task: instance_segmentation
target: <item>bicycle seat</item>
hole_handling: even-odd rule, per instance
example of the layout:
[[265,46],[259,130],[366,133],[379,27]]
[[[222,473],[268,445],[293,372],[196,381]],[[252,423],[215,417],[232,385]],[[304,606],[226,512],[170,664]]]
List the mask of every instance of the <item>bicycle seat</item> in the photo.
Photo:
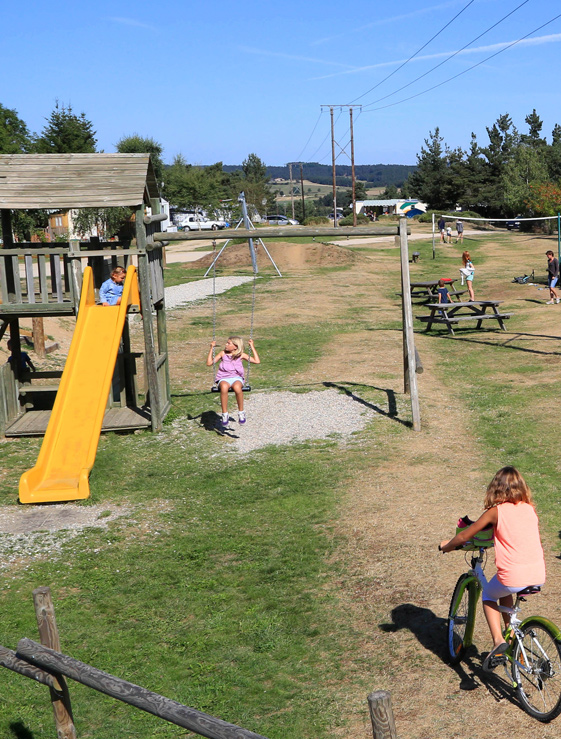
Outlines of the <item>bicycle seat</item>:
[[520,597],[521,596],[523,596],[535,594],[541,592],[541,586],[528,586],[522,590],[517,592],[516,595]]

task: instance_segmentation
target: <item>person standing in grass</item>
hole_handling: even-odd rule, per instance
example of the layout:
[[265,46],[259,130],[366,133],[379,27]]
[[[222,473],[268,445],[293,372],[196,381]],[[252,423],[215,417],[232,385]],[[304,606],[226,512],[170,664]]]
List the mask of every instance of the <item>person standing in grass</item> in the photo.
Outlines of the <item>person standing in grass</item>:
[[462,221],[458,219],[456,225],[457,234],[457,238],[456,243],[462,243],[463,245],[463,238],[464,228],[463,223]]
[[548,274],[548,286],[550,295],[550,299],[546,304],[560,304],[560,299],[555,289],[559,278],[559,260],[554,255],[554,251],[549,250],[545,253],[548,260],[547,270]]
[[470,301],[475,301],[473,286],[474,268],[472,261],[471,263],[470,255],[468,251],[464,251],[462,255],[463,268],[461,270],[466,279],[466,284],[468,289],[469,297]]
[[441,216],[438,222],[438,228],[440,231],[440,241],[441,243],[445,243],[446,224],[445,220],[443,216]]

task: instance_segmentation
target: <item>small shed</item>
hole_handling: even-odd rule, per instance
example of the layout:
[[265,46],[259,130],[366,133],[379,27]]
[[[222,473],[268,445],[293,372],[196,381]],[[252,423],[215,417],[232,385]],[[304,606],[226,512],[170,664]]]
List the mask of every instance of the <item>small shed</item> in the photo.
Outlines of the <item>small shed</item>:
[[[11,364],[0,367],[0,435],[18,426],[24,431],[12,435],[28,435],[44,432],[48,418],[43,414],[42,422],[20,421],[24,415],[44,406],[39,400],[48,393],[38,379],[53,379],[54,372],[28,374],[20,366],[20,319],[31,317],[35,331],[39,319],[46,316],[75,315],[79,304],[83,264],[88,263],[93,267],[98,288],[110,268],[119,264],[126,267],[133,262],[137,264],[143,317],[145,382],[144,392],[138,392],[136,377],[136,360],[140,357],[130,352],[128,321],[123,337],[124,351],[120,357],[121,385],[109,400],[104,428],[110,430],[151,425],[153,429],[159,429],[170,405],[162,253],[162,244],[154,244],[153,235],[160,230],[159,223],[167,217],[161,213],[158,186],[149,154],[22,154],[0,155],[0,209],[2,232],[2,247],[0,251],[0,339],[9,328],[14,359]],[[121,206],[132,207],[135,217],[135,239],[125,242],[75,241],[45,245],[15,243],[12,228],[12,210],[108,208]],[[56,392],[56,387],[51,384],[50,390]]]

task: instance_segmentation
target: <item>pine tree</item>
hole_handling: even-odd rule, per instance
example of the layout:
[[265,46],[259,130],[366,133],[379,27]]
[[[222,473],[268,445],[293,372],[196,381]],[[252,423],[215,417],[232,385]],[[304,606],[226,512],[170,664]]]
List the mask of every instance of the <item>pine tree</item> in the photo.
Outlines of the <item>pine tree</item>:
[[96,133],[93,129],[93,124],[88,120],[83,112],[79,115],[74,114],[71,106],[66,107],[57,101],[54,109],[49,117],[40,137],[36,139],[34,148],[37,153],[95,153],[97,141],[95,137]]

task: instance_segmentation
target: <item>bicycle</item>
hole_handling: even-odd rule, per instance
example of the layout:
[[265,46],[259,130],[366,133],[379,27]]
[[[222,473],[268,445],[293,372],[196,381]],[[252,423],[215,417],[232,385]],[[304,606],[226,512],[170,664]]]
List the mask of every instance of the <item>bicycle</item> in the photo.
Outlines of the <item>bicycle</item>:
[[[540,616],[532,616],[521,620],[518,616],[521,602],[525,602],[527,596],[540,592],[540,587],[530,586],[517,593],[514,607],[498,606],[500,611],[510,615],[510,621],[503,633],[508,648],[504,655],[505,659],[504,666],[507,680],[513,688],[523,708],[530,716],[544,723],[550,722],[561,713],[561,633],[557,626],[547,619]],[[484,572],[486,560],[486,549],[493,544],[488,542],[483,546],[475,542],[468,542],[462,548],[472,552],[470,570],[459,577],[452,596],[447,625],[447,651],[451,665],[460,662],[466,651],[473,643],[477,603],[483,587],[487,582]]]

